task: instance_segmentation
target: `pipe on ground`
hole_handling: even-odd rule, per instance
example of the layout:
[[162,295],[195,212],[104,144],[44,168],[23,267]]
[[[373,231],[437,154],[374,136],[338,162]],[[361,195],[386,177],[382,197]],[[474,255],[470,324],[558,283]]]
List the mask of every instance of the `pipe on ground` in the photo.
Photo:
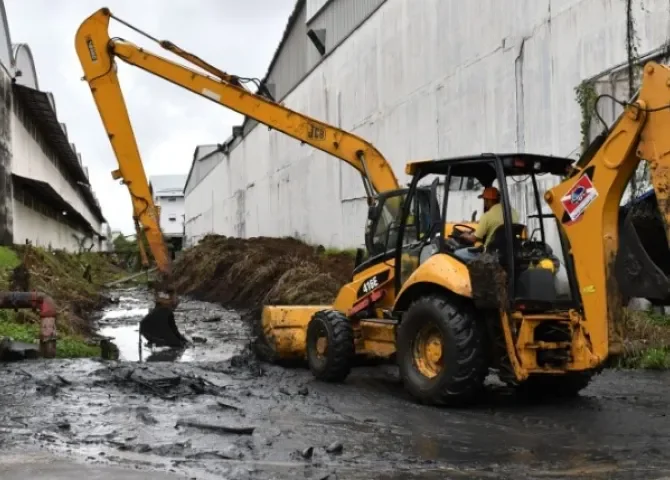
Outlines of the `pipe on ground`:
[[57,311],[55,303],[52,298],[45,294],[40,292],[4,292],[0,291],[0,309],[19,309],[28,308],[39,311],[40,319],[40,355],[44,358],[54,358],[56,355],[56,324],[55,320]]

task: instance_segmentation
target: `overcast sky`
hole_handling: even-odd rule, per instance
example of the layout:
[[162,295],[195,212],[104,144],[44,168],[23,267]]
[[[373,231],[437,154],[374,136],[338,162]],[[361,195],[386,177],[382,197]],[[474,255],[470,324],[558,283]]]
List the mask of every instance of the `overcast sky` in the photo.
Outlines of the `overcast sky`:
[[[296,0],[4,0],[12,43],[29,43],[35,60],[40,90],[54,92],[58,119],[66,124],[70,141],[74,143],[89,171],[91,182],[99,199],[105,216],[113,229],[121,229],[126,233],[133,233],[132,209],[127,189],[111,178],[111,171],[118,167],[87,83],[80,81],[83,74],[74,46],[74,37],[79,24],[97,9],[106,6],[117,16],[159,39],[168,39],[182,48],[195,54],[222,70],[242,76],[263,78]],[[188,173],[195,147],[200,144],[220,143],[230,136],[232,126],[241,122],[241,116],[223,107],[119,61],[119,76],[147,175]],[[174,58],[155,44],[114,22],[110,28],[111,36],[121,36],[169,58]]]

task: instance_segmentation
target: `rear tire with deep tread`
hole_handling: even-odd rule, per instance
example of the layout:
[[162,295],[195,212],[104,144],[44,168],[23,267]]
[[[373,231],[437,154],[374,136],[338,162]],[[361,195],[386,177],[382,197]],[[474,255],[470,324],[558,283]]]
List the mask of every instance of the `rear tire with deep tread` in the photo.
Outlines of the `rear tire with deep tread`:
[[[428,295],[419,298],[413,302],[404,315],[398,329],[397,341],[398,361],[401,378],[406,389],[416,398],[424,403],[449,406],[465,406],[474,402],[483,390],[484,381],[488,373],[488,358],[485,325],[477,321],[476,312],[470,304],[439,295]],[[439,330],[442,342],[442,355],[439,361],[441,371],[431,378],[421,373],[415,361],[414,346],[419,333],[428,324],[432,324]]]
[[[315,313],[309,323],[306,335],[306,351],[309,368],[316,379],[327,382],[339,383],[344,381],[350,373],[355,355],[354,335],[351,323],[345,315],[335,310],[323,310]],[[325,355],[320,356],[317,351],[317,339],[325,333],[327,348]]]

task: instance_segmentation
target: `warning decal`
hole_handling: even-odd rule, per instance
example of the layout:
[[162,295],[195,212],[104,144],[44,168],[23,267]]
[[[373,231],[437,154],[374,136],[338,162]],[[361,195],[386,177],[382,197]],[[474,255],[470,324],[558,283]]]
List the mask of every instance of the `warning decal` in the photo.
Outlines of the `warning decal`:
[[576,183],[566,194],[561,200],[562,203],[571,220],[573,221],[580,217],[585,210],[590,204],[594,200],[598,197],[598,193],[587,175],[582,175]]

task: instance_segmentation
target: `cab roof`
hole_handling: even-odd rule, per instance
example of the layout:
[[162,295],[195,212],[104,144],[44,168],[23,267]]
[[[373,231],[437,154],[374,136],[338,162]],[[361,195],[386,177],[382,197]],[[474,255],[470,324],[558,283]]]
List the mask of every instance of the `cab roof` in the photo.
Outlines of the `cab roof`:
[[[525,153],[487,153],[470,156],[454,157],[450,158],[409,162],[405,170],[407,174],[413,175],[420,171],[422,175],[431,174],[446,174],[451,166],[451,176],[477,178],[482,185],[490,186],[497,177],[493,161],[497,158],[502,162],[503,169],[505,176],[517,176],[547,173],[557,175],[566,175],[570,170],[575,160],[568,158],[545,155]],[[488,160],[492,163],[481,163]]]

